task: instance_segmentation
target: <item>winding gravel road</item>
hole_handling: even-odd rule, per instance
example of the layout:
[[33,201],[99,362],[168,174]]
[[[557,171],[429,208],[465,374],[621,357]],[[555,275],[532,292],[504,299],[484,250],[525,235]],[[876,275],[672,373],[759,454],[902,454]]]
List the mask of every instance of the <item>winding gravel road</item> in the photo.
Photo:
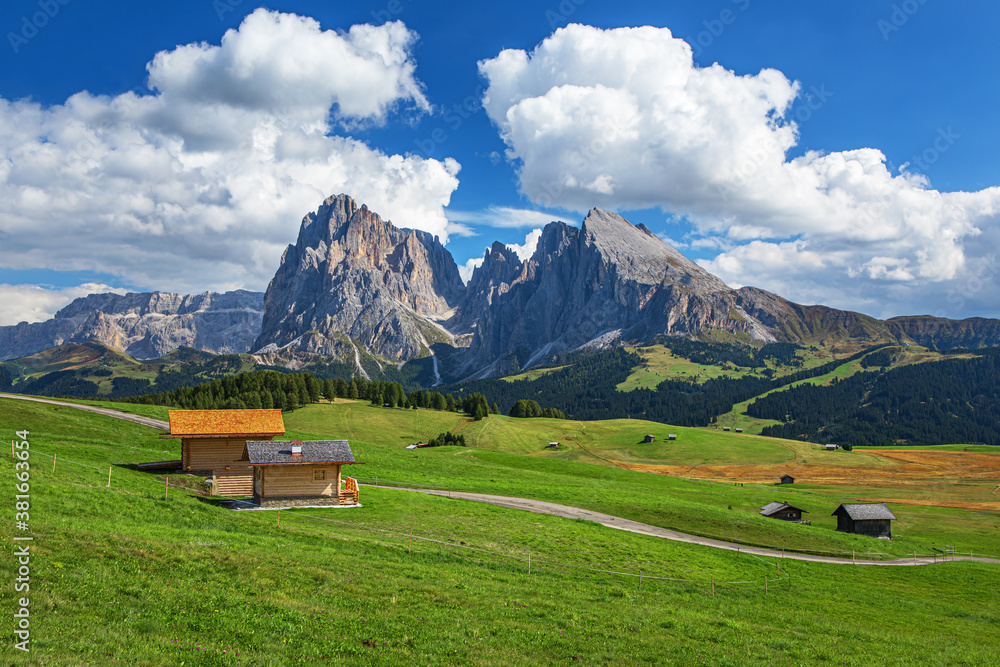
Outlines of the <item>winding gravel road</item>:
[[[543,501],[521,498],[442,490],[431,490],[380,486],[379,488],[421,493],[490,504],[516,509],[574,519],[588,520],[610,528],[681,542],[761,556],[812,562],[843,565],[906,566],[939,564],[945,562],[942,558],[932,557],[903,558],[885,561],[860,560],[787,552],[738,544],[679,532],[597,512]],[[949,556],[947,562],[958,560],[995,563],[1000,564],[1000,559],[963,556]]]
[[[779,551],[744,545],[687,534],[593,511],[538,500],[473,493],[380,486],[380,488],[448,497],[572,519],[588,520],[610,528],[686,543],[774,558],[842,565],[901,566],[929,565],[959,560],[1000,564],[1000,559],[963,556],[952,556],[945,560],[935,557],[904,558],[886,561],[859,560]],[[165,431],[169,429],[168,422],[100,407],[83,405],[54,400],[0,393],[0,398],[38,402],[74,408],[130,421]]]

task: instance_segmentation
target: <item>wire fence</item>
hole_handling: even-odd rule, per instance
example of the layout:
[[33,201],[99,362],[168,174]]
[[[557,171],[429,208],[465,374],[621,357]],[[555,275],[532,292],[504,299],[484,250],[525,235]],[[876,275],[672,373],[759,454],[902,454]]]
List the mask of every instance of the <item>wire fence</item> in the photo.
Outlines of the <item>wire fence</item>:
[[[752,590],[762,590],[766,593],[777,584],[784,583],[786,588],[791,588],[791,575],[781,567],[783,559],[776,556],[769,558],[746,551],[736,551],[737,557],[744,556],[760,561],[777,572],[777,576],[731,581],[716,581],[714,577],[707,579],[683,579],[648,573],[624,571],[556,561],[534,557],[528,551],[521,555],[511,550],[506,553],[422,535],[361,524],[353,521],[344,521],[299,511],[290,512],[278,510],[278,525],[282,519],[312,520],[400,538],[408,538],[411,551],[413,542],[432,544],[479,553],[525,564],[529,573],[533,567],[569,570],[592,575],[606,575],[638,580],[638,589],[642,591],[642,581],[666,582],[674,587],[711,589],[713,596],[717,588],[748,587]],[[943,552],[928,554],[912,553],[913,564],[919,564],[921,559],[937,562],[969,558],[997,558],[989,555],[971,552],[960,552],[949,544]],[[31,454],[43,456],[52,460],[53,474],[58,464],[66,463],[104,473],[104,468],[49,454],[32,447]],[[168,487],[189,493],[195,491],[192,487],[171,483],[167,475],[157,476],[146,473],[132,478],[163,481],[165,501]],[[359,482],[364,479],[372,486],[403,488],[420,488],[420,484],[404,483],[394,480],[372,478],[355,477]],[[797,549],[794,553],[806,553],[819,555],[838,554],[864,555],[893,556],[882,552],[806,551]],[[108,467],[106,487],[111,487],[114,465]],[[143,472],[129,468],[119,468],[123,471]]]
[[[409,540],[408,551],[412,551],[412,543],[434,544],[451,549],[458,549],[523,564],[529,573],[541,569],[573,571],[587,575],[604,575],[624,578],[636,581],[640,592],[644,583],[663,582],[674,587],[711,589],[713,596],[716,590],[743,588],[768,592],[778,584],[784,583],[787,588],[791,588],[791,576],[783,570],[777,561],[772,564],[763,558],[743,552],[743,556],[750,556],[776,568],[776,575],[727,581],[711,577],[707,579],[687,579],[664,576],[639,569],[635,572],[558,561],[536,556],[527,551],[521,554],[477,547],[431,536],[362,524],[354,521],[344,521],[287,508],[278,512],[278,525],[291,519],[301,521],[319,522],[392,537]],[[111,487],[113,465],[107,469],[40,451],[36,448],[31,448],[31,456],[39,455],[52,460],[52,472],[65,463],[95,471],[108,474],[106,487]],[[143,475],[131,475],[132,479],[140,480],[147,479],[152,484],[158,484],[152,479],[162,480],[165,491],[167,487],[187,492],[194,490],[190,487],[172,483],[166,475],[146,477],[147,473]],[[142,472],[128,468],[121,468],[129,473]],[[250,506],[257,507],[246,501],[236,501]],[[101,484],[89,484],[100,488]]]

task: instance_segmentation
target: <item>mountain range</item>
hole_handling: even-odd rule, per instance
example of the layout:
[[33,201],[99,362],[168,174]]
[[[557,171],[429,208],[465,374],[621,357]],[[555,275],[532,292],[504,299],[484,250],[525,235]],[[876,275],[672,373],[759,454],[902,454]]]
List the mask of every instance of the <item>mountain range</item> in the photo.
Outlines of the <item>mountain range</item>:
[[663,334],[739,342],[815,342],[912,343],[942,348],[1000,346],[1000,320],[976,318],[959,321],[923,316],[882,319],[821,306],[803,306],[753,286],[733,289],[674,249],[643,225],[633,225],[615,213],[592,209],[578,228],[558,221],[545,226],[532,256],[524,261],[502,244],[495,242],[464,286],[454,259],[438,238],[424,232],[397,227],[346,195],[331,197],[303,219],[296,243],[288,246],[265,294],[243,291],[183,295],[166,293],[96,294],[75,300],[46,322],[0,327],[0,360],[18,358],[68,342],[96,341],[140,359],[159,357],[182,346],[218,353],[252,352],[268,363],[300,364],[308,360],[335,358],[366,374],[362,359],[399,367],[414,360],[427,365],[428,383],[497,376],[540,364],[552,355],[579,349],[648,341]]

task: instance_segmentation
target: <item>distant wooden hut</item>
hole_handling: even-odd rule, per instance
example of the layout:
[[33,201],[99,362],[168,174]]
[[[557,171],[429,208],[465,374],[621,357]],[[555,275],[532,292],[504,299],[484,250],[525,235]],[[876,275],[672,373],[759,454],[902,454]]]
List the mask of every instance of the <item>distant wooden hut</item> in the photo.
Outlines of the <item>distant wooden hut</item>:
[[646,434],[643,440],[643,443],[653,443],[655,440],[655,436],[651,434]]
[[215,477],[215,494],[231,497],[250,496],[253,491],[252,469],[243,457],[247,440],[265,441],[285,434],[281,410],[210,410],[168,411],[171,432],[161,437],[182,439],[182,467],[185,472]]
[[897,520],[895,516],[884,503],[875,503],[873,504],[842,504],[834,512],[832,516],[837,516],[838,520],[837,531],[858,534],[887,539],[892,539],[891,530],[891,520]]
[[551,442],[545,447],[548,448],[557,449],[559,446],[559,442]]
[[737,433],[743,433],[745,429],[741,428],[736,428],[733,430]]
[[253,471],[253,492],[254,502],[263,507],[281,507],[315,505],[356,505],[360,501],[356,481],[348,476],[345,485],[341,475],[341,466],[356,464],[348,442],[344,440],[299,442],[295,441],[247,441],[245,454],[246,460]]
[[780,476],[780,484],[794,484],[795,478],[787,474]]
[[793,522],[802,522],[802,514],[806,511],[799,508],[792,506],[785,502],[779,502],[775,501],[770,503],[762,508],[759,513],[764,516],[770,518]]
[[723,431],[728,432],[732,429],[731,428],[727,426],[725,427],[723,427]]
[[839,449],[839,445],[835,444],[826,444],[825,446],[825,450],[828,451],[835,451]]
[[668,434],[668,440],[673,441],[677,440],[677,437],[679,437],[675,434]]

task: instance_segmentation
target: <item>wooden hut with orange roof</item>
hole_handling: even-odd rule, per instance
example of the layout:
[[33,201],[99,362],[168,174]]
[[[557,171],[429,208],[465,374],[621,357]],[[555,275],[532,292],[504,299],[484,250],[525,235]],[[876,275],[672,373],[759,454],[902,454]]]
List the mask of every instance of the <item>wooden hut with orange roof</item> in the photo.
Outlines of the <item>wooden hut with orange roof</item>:
[[262,410],[245,409],[241,410],[169,410],[170,433],[162,437],[182,439],[182,465],[184,471],[215,477],[215,494],[234,497],[253,495],[253,470],[244,458],[247,441],[268,441],[285,433],[281,409]]

